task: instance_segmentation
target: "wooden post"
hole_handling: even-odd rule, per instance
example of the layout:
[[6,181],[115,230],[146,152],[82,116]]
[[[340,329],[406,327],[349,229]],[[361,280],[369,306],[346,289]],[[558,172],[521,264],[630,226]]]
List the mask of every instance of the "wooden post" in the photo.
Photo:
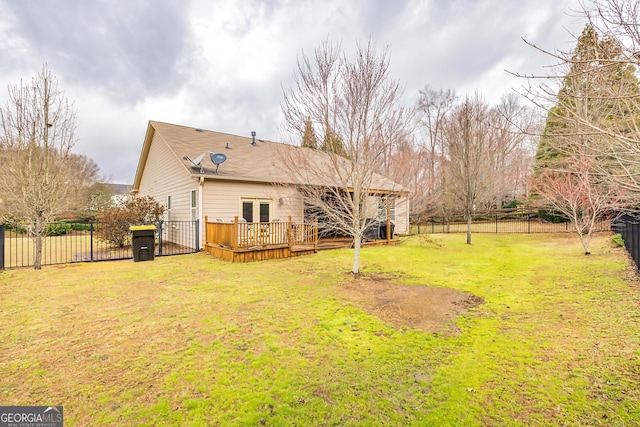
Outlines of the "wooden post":
[[238,216],[234,216],[234,230],[232,238],[232,247],[235,252],[238,248],[238,234],[239,230],[238,223]]
[[5,227],[4,223],[0,222],[0,271],[4,270],[5,268]]
[[387,196],[386,201],[386,237],[387,245],[391,244],[390,243],[391,237],[391,231],[390,210],[390,206],[389,199]]
[[210,236],[208,231],[209,229],[207,225],[208,223],[208,216],[205,216],[204,219],[204,225],[203,225],[205,232],[205,245],[211,241],[211,236]]
[[318,221],[316,218],[314,221],[314,229],[313,233],[314,239],[314,252],[318,253]]
[[287,242],[290,249],[293,243],[293,239],[292,235],[293,231],[292,217],[290,216],[288,216],[287,227]]

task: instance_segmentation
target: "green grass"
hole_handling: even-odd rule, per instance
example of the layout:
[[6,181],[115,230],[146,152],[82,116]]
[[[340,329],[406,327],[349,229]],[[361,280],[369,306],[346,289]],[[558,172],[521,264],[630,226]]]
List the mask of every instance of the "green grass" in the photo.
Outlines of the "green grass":
[[202,254],[157,258],[152,262],[120,261],[5,271],[0,277],[0,405],[64,405],[66,425],[261,425],[286,426],[312,425],[521,426],[631,426],[640,424],[640,287],[629,279],[629,262],[622,248],[614,246],[609,236],[598,236],[592,244],[592,255],[584,257],[576,237],[564,235],[475,235],[471,246],[466,246],[462,235],[438,235],[441,247],[413,238],[396,247],[373,247],[362,250],[362,272],[396,277],[403,285],[451,287],[481,296],[487,302],[457,319],[458,332],[432,334],[409,329],[397,329],[349,303],[341,294],[341,284],[350,280],[351,250],[325,251],[313,256],[246,264],[224,263]]

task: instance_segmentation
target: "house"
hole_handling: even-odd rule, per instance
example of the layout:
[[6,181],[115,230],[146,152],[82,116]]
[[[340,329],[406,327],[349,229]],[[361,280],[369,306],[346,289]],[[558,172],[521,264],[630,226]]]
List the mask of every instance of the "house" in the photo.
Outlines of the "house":
[[[292,177],[280,166],[283,152],[310,149],[256,139],[255,131],[251,137],[239,136],[172,124],[150,121],[147,130],[133,186],[132,194],[151,196],[166,207],[166,220],[171,221],[190,221],[199,220],[201,225],[200,246],[206,246],[207,240],[205,222],[230,224],[234,222],[259,223],[283,222],[304,223],[305,205]],[[385,195],[394,194],[395,208],[391,210],[396,234],[407,234],[409,225],[407,192],[401,191],[399,185],[378,175],[379,188],[371,197],[371,217],[378,216],[376,200]]]
[[126,184],[121,184],[105,183],[104,185],[111,190],[113,194],[111,197],[112,202],[115,204],[119,204],[129,199],[132,189],[132,185]]

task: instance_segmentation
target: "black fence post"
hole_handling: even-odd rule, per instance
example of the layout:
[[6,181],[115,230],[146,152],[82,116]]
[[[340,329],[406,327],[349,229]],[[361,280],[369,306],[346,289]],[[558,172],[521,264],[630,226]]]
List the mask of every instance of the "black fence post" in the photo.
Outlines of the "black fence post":
[[632,248],[632,257],[635,263],[637,268],[639,264],[639,252],[638,248],[640,244],[639,238],[638,234],[640,230],[637,220],[631,224],[630,237]]
[[199,234],[199,219],[196,219],[195,222],[195,239],[196,245],[195,252],[199,252],[200,251]]
[[94,251],[93,247],[94,247],[93,243],[94,231],[94,222],[92,221],[90,221],[90,261],[93,262],[94,260]]
[[638,264],[640,252],[639,248],[640,244],[640,240],[638,234],[640,228],[637,221],[634,221],[631,225],[630,242],[631,240],[631,251],[632,257],[635,263],[638,268]]
[[5,268],[5,227],[4,223],[0,223],[0,271],[4,270]]
[[158,256],[162,256],[162,245],[163,221],[161,220],[159,220],[157,230],[158,228]]

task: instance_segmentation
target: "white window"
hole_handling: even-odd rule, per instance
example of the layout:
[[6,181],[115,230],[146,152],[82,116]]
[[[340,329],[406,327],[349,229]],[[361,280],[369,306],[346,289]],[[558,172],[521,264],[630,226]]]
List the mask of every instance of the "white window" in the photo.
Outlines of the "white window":
[[378,220],[385,221],[387,220],[387,203],[389,204],[389,208],[390,218],[391,221],[395,221],[395,198],[379,197],[378,200]]
[[166,217],[168,222],[171,221],[171,196],[167,196],[166,209]]
[[191,190],[191,221],[195,221],[198,219],[197,204],[197,194],[196,190]]
[[272,201],[269,199],[253,199],[243,198],[241,201],[241,217],[245,219],[246,221],[255,223],[260,222],[269,222],[272,216]]

